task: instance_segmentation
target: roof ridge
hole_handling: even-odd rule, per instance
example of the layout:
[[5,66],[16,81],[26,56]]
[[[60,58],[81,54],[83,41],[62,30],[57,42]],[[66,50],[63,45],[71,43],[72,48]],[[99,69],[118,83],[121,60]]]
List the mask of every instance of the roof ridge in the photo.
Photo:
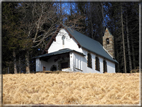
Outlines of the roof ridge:
[[113,59],[110,55],[110,54],[107,53],[103,47],[103,45],[98,41],[92,38],[91,38],[88,36],[84,34],[79,32],[76,30],[72,28],[70,28],[63,24],[62,26],[64,26],[62,27],[66,29],[70,36],[71,34],[73,38],[74,37],[75,40],[79,43],[81,47],[96,54],[109,60],[114,62],[118,62],[117,61]]
[[[92,39],[94,38],[91,38],[88,36],[82,33],[81,33],[74,29],[63,24],[60,24],[56,31],[55,35],[53,35],[50,41],[46,47],[44,51],[48,49],[53,41],[55,37],[60,30],[60,28],[64,28],[66,30],[70,37],[74,39],[77,44],[79,48],[81,47],[96,54],[101,56],[102,57],[106,58],[111,61],[116,62],[105,50],[104,48],[103,50],[103,46],[99,41]],[[60,50],[63,51],[66,49],[62,49],[64,50]],[[67,51],[67,48],[66,50]]]
[[101,44],[100,42],[84,34],[80,32],[79,32],[76,30],[72,28],[65,25],[65,24],[61,24],[66,28],[70,28],[68,29],[73,30],[85,36],[90,39],[95,41]]
[[[106,31],[107,29],[111,36],[112,35],[113,36],[108,27],[107,26],[105,30]],[[104,33],[105,33],[106,32],[104,32]],[[103,34],[103,36],[104,36],[104,35]]]

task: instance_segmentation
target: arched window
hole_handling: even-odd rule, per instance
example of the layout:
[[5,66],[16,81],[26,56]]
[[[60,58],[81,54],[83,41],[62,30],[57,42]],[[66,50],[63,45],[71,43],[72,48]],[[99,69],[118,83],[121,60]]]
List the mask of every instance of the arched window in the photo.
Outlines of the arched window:
[[98,57],[94,58],[97,60],[95,60],[96,70],[100,71],[100,65],[99,58]]
[[65,44],[64,39],[65,41],[65,36],[63,34],[62,39],[62,44],[64,45]]
[[106,43],[109,44],[109,38],[106,38]]
[[87,66],[91,68],[92,68],[92,61],[91,54],[89,52],[87,55]]
[[103,73],[107,72],[107,63],[104,59],[103,62]]

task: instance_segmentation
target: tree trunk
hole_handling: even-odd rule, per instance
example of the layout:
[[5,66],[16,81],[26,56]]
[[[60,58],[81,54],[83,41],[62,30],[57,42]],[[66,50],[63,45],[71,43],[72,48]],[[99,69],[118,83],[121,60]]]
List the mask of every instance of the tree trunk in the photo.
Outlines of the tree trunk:
[[92,15],[92,4],[91,2],[89,7],[90,15],[90,19],[89,23],[90,21],[90,26],[91,38],[94,39],[93,34],[93,28]]
[[[116,48],[116,50],[114,49],[116,52],[116,58],[118,61],[119,57],[119,53],[117,48],[118,44],[117,40],[119,39],[115,37],[114,40],[114,48]],[[120,64],[118,62],[117,67],[117,69],[120,74]],[[115,29],[116,31],[116,27],[115,25]],[[116,21],[115,24],[116,26]]]
[[[117,69],[120,74],[120,64],[118,62],[117,67]],[[117,59],[119,59],[119,54],[118,56],[119,53],[117,49],[116,51],[117,53]]]
[[14,73],[17,74],[17,70],[16,65],[17,67],[16,62],[16,53],[14,48],[13,51],[13,55],[14,67]]
[[21,57],[19,55],[19,73],[21,73]]
[[72,17],[72,3],[70,3],[70,14]]
[[[102,27],[102,35],[104,35],[105,27],[106,26],[104,20],[104,12],[103,3],[101,3],[102,15],[103,22]],[[116,30],[116,27],[115,28]]]
[[62,22],[62,17],[61,19],[62,15],[62,5],[61,0],[60,1],[60,22]]
[[91,38],[93,38],[94,40],[93,33],[93,29],[92,18],[92,14],[90,18],[91,30]]
[[135,62],[135,56],[134,45],[133,40],[131,35],[132,46],[132,50],[133,62],[133,66],[135,70],[136,68],[136,63],[135,65],[136,60]]
[[126,25],[127,37],[127,41],[128,53],[129,65],[129,69],[131,72],[132,68],[132,63],[131,58],[130,47],[129,38],[129,34],[128,21],[128,14],[126,17]]
[[30,69],[29,58],[29,51],[27,51],[25,55],[26,63],[26,73],[30,73]]
[[134,45],[135,47],[134,42],[134,40],[132,34],[130,34],[130,40],[132,52],[132,69],[136,69],[136,65],[135,54]]
[[122,2],[121,5],[121,18],[122,30],[122,34],[123,46],[123,50],[124,62],[124,72],[127,73],[126,65],[126,61],[125,48],[125,44],[124,37],[124,33],[123,28],[124,30],[123,19],[123,15],[122,6]]

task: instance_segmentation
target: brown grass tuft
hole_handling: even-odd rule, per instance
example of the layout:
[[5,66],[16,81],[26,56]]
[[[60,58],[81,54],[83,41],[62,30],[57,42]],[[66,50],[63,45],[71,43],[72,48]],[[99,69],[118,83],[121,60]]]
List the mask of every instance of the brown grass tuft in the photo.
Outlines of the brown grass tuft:
[[3,103],[6,104],[139,104],[139,73],[128,74],[116,73],[111,74],[111,73],[100,74],[94,73],[60,73],[58,74],[54,73],[50,74],[42,73],[38,73],[34,74],[7,74],[3,75]]

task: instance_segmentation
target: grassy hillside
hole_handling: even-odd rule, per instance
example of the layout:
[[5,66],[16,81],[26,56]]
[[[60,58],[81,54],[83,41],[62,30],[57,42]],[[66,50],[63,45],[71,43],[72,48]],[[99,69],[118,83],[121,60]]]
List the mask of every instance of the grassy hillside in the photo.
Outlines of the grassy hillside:
[[140,98],[139,91],[139,73],[128,74],[116,73],[107,73],[103,74],[91,73],[61,73],[57,74],[43,73],[38,73],[34,74],[7,74],[3,75],[3,103],[6,104],[139,104],[139,96]]

